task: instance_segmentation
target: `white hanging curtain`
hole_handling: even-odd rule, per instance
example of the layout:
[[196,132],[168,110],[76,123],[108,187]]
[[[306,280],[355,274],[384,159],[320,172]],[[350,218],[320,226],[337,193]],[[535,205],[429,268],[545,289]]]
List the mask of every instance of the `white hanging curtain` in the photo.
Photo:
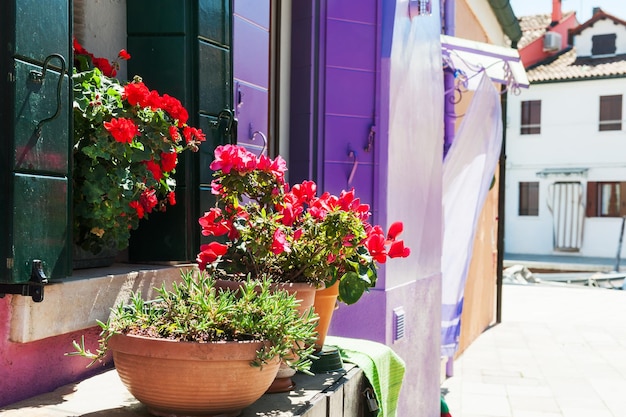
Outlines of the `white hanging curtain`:
[[452,357],[458,348],[458,339],[460,331],[460,318],[463,306],[464,288],[472,254],[473,243],[479,217],[495,171],[499,157],[502,143],[502,128],[500,96],[489,77],[483,71],[482,78],[443,165],[443,191],[444,225],[442,263],[442,356]]

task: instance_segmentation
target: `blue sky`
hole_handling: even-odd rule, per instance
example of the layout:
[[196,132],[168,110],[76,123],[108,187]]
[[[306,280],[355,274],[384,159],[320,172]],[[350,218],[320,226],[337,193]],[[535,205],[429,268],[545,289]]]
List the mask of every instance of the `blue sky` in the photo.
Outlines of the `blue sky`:
[[[590,18],[594,7],[599,7],[606,12],[613,15],[618,18],[626,20],[626,0],[562,0],[562,9],[564,12],[574,10],[577,12],[577,19],[581,24]],[[536,14],[551,13],[552,7],[552,0],[511,0],[510,2],[517,17]]]

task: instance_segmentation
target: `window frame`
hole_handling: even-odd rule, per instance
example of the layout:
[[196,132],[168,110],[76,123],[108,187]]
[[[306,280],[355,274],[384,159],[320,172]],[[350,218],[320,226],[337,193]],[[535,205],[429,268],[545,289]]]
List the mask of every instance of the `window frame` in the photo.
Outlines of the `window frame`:
[[518,184],[518,216],[523,217],[535,217],[539,216],[539,181],[520,181]]
[[623,98],[622,94],[617,94],[613,95],[599,96],[599,121],[598,128],[600,132],[605,131],[622,131],[623,105]]
[[526,100],[521,102],[520,127],[520,135],[526,135],[541,134],[541,100]]
[[[586,217],[616,218],[626,216],[626,181],[589,181],[587,184],[587,198]],[[607,197],[604,192],[610,187],[611,195]],[[607,205],[608,200],[608,209],[604,209]]]

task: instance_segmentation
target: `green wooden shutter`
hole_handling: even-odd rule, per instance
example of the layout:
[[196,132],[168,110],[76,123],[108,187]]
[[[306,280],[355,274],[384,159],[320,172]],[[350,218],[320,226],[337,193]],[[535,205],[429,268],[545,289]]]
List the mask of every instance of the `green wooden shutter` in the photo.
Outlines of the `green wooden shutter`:
[[70,190],[71,84],[67,69],[71,67],[70,0],[50,0],[43,3],[38,0],[4,0],[0,8],[0,26],[2,42],[0,83],[3,99],[0,110],[2,150],[0,154],[0,207],[2,222],[0,226],[0,249],[2,256],[0,282],[16,284],[29,281],[34,259],[41,260],[44,271],[49,278],[62,278],[69,275],[71,238],[69,215]]
[[190,114],[189,124],[201,128],[207,136],[207,141],[196,154],[188,153],[181,159],[176,174],[177,186],[176,193],[177,205],[169,208],[166,213],[152,213],[149,220],[141,223],[138,230],[133,232],[129,248],[129,258],[134,262],[188,261],[195,259],[200,243],[200,232],[197,219],[211,204],[209,164],[216,146],[231,141],[236,124],[232,124],[233,95],[232,90],[232,9],[231,0],[160,0],[157,8],[152,0],[127,0],[127,48],[132,57],[128,62],[128,76],[140,75],[148,87],[179,98]]

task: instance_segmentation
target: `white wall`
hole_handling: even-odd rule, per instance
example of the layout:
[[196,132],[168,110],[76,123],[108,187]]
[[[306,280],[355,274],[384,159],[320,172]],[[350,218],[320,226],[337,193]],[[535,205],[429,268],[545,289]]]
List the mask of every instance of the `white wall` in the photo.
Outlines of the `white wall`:
[[596,35],[611,34],[616,34],[616,54],[626,54],[626,27],[622,25],[618,25],[609,19],[604,19],[595,23],[590,27],[582,31],[581,34],[574,38],[574,44],[578,57],[588,57],[592,55],[592,36]]
[[[623,94],[626,99],[626,79],[608,79],[602,80],[567,82],[547,84],[534,84],[518,96],[509,96],[507,122],[507,148],[505,215],[505,252],[510,253],[553,254],[552,215],[547,207],[548,187],[556,181],[580,181],[586,191],[586,181],[626,181],[626,122],[620,131],[598,131],[599,117],[599,97],[603,95]],[[583,242],[580,255],[589,256],[615,257],[621,224],[621,218],[584,218]],[[519,181],[540,181],[539,216],[518,216]],[[541,100],[541,135],[520,135],[521,100]],[[535,174],[545,168],[588,168],[585,175],[541,178]],[[622,256],[626,255],[624,248]]]
[[[84,19],[85,23],[83,45],[88,50],[96,56],[114,60],[121,49],[126,49],[126,0],[74,0],[75,3],[81,2],[84,13]],[[125,80],[127,77],[126,65],[125,61],[120,61],[120,69],[116,77],[121,80]]]

